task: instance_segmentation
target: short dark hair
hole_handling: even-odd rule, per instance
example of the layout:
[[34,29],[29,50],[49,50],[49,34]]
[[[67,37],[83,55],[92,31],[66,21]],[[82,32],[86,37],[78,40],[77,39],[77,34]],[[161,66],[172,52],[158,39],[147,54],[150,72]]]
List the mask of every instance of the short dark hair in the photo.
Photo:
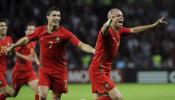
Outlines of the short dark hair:
[[36,24],[33,22],[28,23],[25,27],[25,30],[27,30],[27,27],[30,26],[35,26],[36,28]]
[[5,19],[0,18],[0,22],[5,22],[7,25],[8,21]]
[[48,9],[47,12],[47,16],[49,16],[50,15],[52,11],[60,11],[60,9],[56,7],[52,7]]
[[26,27],[29,26],[36,26],[36,24],[32,22],[30,24],[29,22],[26,26]]

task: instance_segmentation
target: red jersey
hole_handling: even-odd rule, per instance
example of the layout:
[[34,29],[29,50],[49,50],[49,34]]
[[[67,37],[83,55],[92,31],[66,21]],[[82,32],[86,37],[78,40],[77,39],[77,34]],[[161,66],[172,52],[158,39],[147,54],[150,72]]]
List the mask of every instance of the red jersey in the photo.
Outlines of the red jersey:
[[[7,63],[8,59],[7,61],[7,55],[0,53],[0,72],[5,72],[7,68]],[[5,38],[4,39],[0,39],[0,51],[4,50],[3,49],[3,48],[7,48],[12,42],[12,40],[10,36],[5,36]]]
[[95,70],[99,68],[99,67],[107,70],[111,70],[112,61],[116,56],[117,55],[120,42],[120,37],[121,39],[122,34],[126,33],[130,33],[130,29],[128,28],[122,27],[116,32],[110,27],[108,31],[108,34],[106,36],[102,35],[102,32],[101,31],[99,32],[96,44],[94,57],[93,57],[90,67],[91,70]]
[[67,61],[65,57],[66,47],[67,42],[72,42],[70,43],[74,45],[78,45],[78,44],[80,40],[71,32],[66,29],[62,26],[61,26],[53,32],[51,33],[47,33],[46,28],[48,26],[42,26],[35,29],[34,33],[27,36],[30,42],[31,41],[39,39],[40,49],[40,62],[42,67],[43,65],[43,69],[49,71],[53,71],[57,70],[58,71],[66,71]]
[[[32,64],[32,62],[19,57],[18,58],[17,56],[15,65],[14,69],[17,70],[24,70],[28,71],[33,69]],[[35,49],[36,42],[31,42],[31,43],[24,45],[20,47],[18,47],[14,50],[17,52],[23,55],[29,55],[33,53],[34,53],[34,49]]]

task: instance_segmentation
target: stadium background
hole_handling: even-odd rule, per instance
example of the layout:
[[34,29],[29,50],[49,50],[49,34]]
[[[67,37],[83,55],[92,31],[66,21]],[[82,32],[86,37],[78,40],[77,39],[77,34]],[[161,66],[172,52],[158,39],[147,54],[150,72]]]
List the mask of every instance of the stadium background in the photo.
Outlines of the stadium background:
[[[130,27],[152,23],[162,16],[166,16],[167,26],[161,26],[141,33],[137,35],[131,35],[123,38],[121,42],[119,53],[118,57],[113,61],[113,68],[112,77],[116,82],[120,82],[124,83],[129,82],[136,83],[175,83],[175,17],[174,9],[175,9],[175,0],[1,0],[0,7],[0,17],[8,20],[9,24],[8,35],[12,36],[13,40],[16,41],[24,35],[25,25],[28,23],[34,23],[38,26],[41,25],[46,24],[46,19],[45,17],[47,9],[52,6],[58,6],[61,10],[62,19],[61,24],[71,30],[80,40],[93,46],[94,47],[96,42],[97,34],[103,23],[107,20],[106,16],[107,12],[110,8],[116,7],[122,10],[124,14],[125,20],[124,26]],[[75,47],[68,45],[67,56],[68,60],[69,78],[69,83],[84,83],[88,82],[87,72],[90,59],[92,55],[86,53]],[[11,57],[9,61],[7,76],[9,83],[11,82],[11,70],[14,64],[15,58]],[[169,99],[166,100],[171,100],[175,95],[172,94]],[[39,48],[37,45],[36,51],[39,52]],[[175,93],[175,86],[171,84],[171,85],[174,89]],[[124,84],[123,87],[128,86],[128,84]],[[90,87],[86,90],[90,92]],[[37,71],[36,65],[34,66],[36,70]],[[169,86],[170,84],[164,84]],[[76,98],[71,100],[77,100]],[[128,91],[129,89],[130,85],[129,84]],[[78,84],[77,86],[82,85]]]

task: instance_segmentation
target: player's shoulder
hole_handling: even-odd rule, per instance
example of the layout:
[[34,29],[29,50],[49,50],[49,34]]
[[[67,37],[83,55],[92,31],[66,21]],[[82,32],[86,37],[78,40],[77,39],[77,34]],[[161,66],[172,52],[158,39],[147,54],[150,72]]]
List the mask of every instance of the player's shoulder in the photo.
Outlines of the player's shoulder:
[[128,28],[124,26],[123,26],[119,28],[119,31],[121,31],[129,29],[130,28]]
[[[33,33],[38,34],[40,34],[46,31],[46,25],[42,25],[44,26],[40,26],[36,27]],[[30,35],[32,35],[31,33]]]
[[[98,37],[107,37],[109,35],[103,35],[102,30],[102,28],[100,28],[100,30],[98,32]],[[107,32],[110,33],[111,31],[109,30],[111,30],[110,26]]]
[[100,28],[98,32],[98,35],[101,35],[102,33],[102,28]]
[[60,30],[66,32],[70,32],[69,29],[63,26],[60,26]]
[[12,40],[11,36],[7,35],[6,34],[6,38],[5,36],[6,40]]
[[72,35],[73,34],[70,30],[63,26],[60,26],[60,32],[63,33],[65,34],[63,35]]
[[11,36],[7,35],[6,34],[6,38],[11,38]]

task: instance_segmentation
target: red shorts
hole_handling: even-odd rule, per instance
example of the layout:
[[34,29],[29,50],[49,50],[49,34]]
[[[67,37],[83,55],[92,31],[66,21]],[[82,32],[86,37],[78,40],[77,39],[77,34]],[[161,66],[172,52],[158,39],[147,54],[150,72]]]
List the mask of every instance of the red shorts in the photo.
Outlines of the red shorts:
[[1,72],[0,73],[0,88],[6,87],[8,85],[5,78],[5,73]]
[[37,77],[34,71],[33,70],[29,71],[25,71],[15,70],[14,72],[13,70],[12,77],[12,86],[15,90],[19,90],[23,85],[28,84],[28,82],[32,81],[33,80],[37,80]]
[[110,90],[114,88],[115,86],[114,82],[110,79],[110,72],[106,72],[102,69],[98,69],[100,70],[98,71],[89,70],[89,75],[92,85],[92,93],[97,93],[101,94],[106,93]]
[[68,92],[67,85],[67,71],[62,72],[56,71],[51,72],[42,68],[40,68],[39,71],[39,81],[38,86],[48,86],[50,89],[51,90],[57,93],[66,93]]

